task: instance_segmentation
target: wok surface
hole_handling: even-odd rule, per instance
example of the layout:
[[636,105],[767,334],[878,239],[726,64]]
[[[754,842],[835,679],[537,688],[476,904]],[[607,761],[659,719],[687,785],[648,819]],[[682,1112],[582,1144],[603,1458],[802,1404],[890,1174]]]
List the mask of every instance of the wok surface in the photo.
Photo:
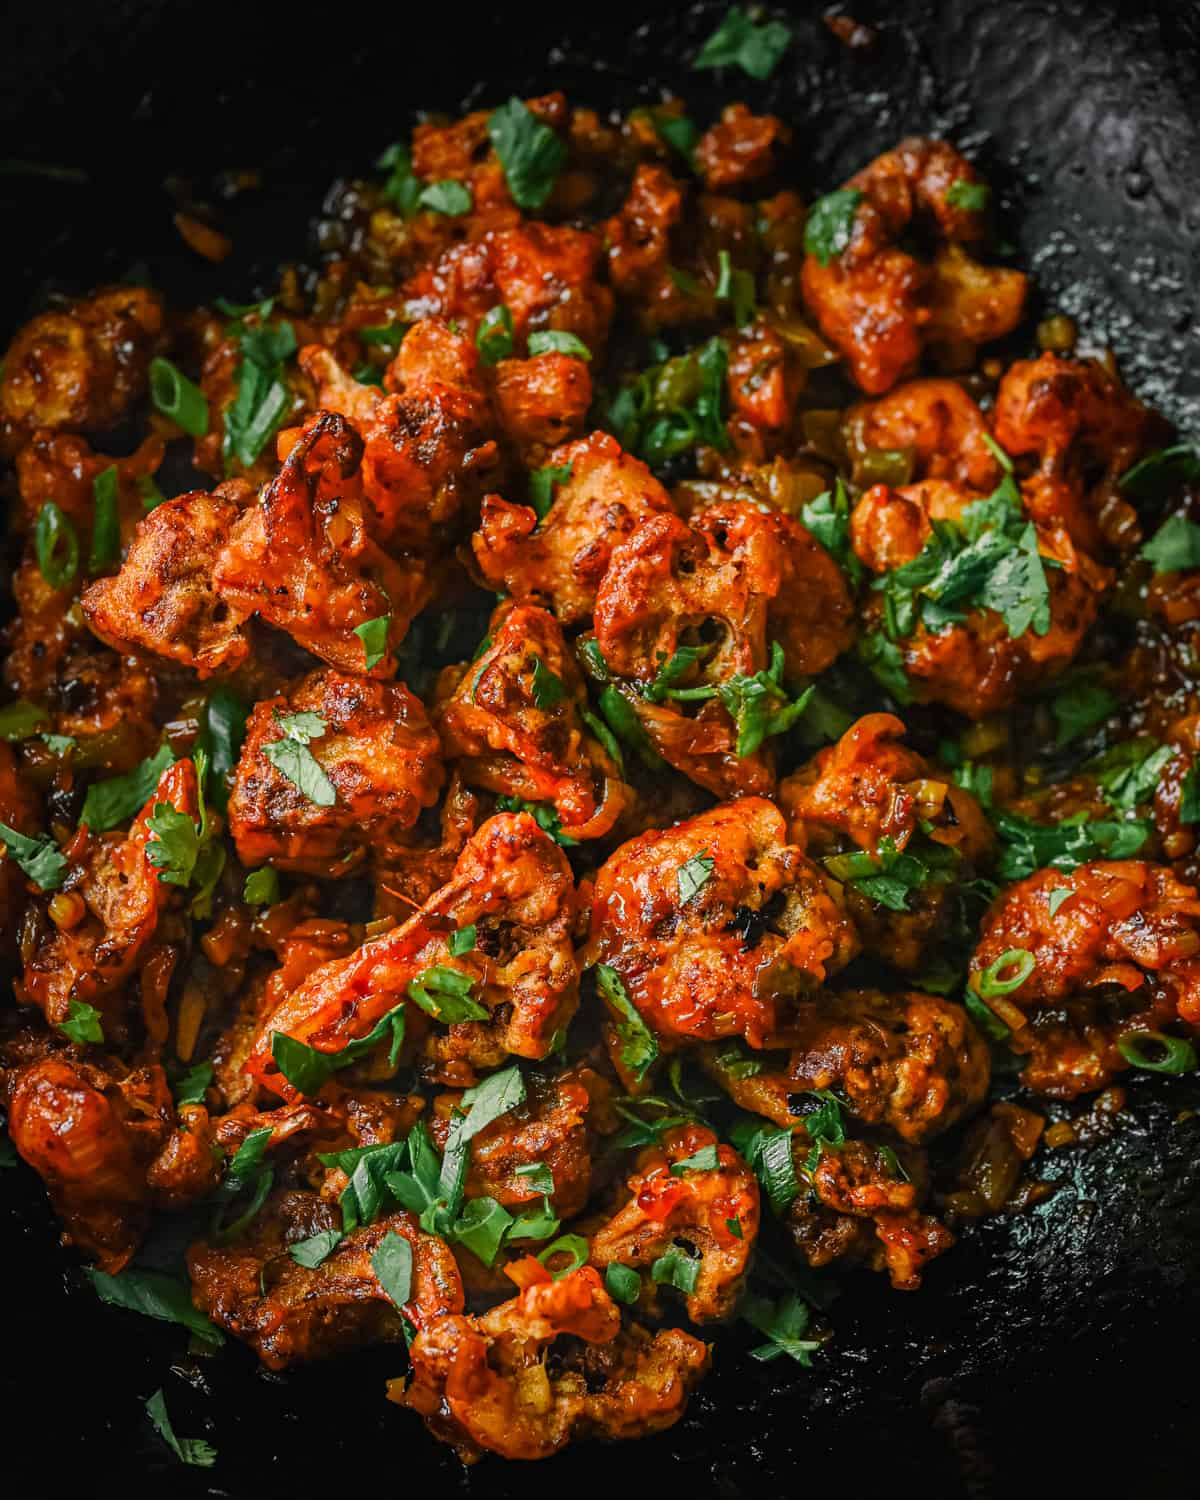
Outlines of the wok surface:
[[[703,115],[733,96],[781,114],[798,129],[803,191],[824,190],[908,131],[947,134],[976,157],[999,193],[1002,226],[1034,274],[1042,305],[1074,315],[1096,342],[1110,341],[1132,386],[1193,436],[1200,434],[1195,248],[1200,229],[1199,6],[1162,0],[1128,9],[1106,0],[853,4],[856,18],[883,24],[874,54],[860,58],[832,39],[813,5],[791,5],[797,40],[769,82],[689,73],[685,63],[725,6],[632,6],[617,0],[565,19],[539,4],[405,20],[359,6],[343,20],[312,4],[116,3],[87,10],[47,0],[8,18],[0,62],[0,155],[83,168],[87,182],[0,176],[0,218],[19,257],[0,289],[0,333],[6,334],[50,285],[76,291],[142,263],[174,299],[249,295],[298,245],[328,183],[340,172],[363,171],[420,107],[453,110],[476,101],[561,87],[577,102],[627,107],[669,86]],[[1035,1496],[1099,1482],[1107,1493],[1150,1497],[1192,1494],[1200,1434],[1190,1416],[1186,1372],[1200,1347],[1200,1120],[1200,1080],[1136,1080],[1117,1134],[1087,1151],[1042,1152],[1035,1166],[1063,1186],[1045,1205],[971,1230],[913,1296],[853,1278],[833,1310],[834,1338],[811,1371],[747,1362],[740,1333],[719,1336],[716,1367],[678,1428],[659,1438],[618,1448],[582,1447],[541,1466],[482,1463],[470,1475],[381,1398],[394,1352],[278,1378],[259,1372],[249,1351],[231,1347],[189,1384],[179,1330],[101,1308],[73,1271],[32,1172],[5,1173],[0,1225],[4,1286],[0,1467],[13,1500],[44,1500],[84,1483],[92,1496],[135,1496],[166,1481],[174,1494],[261,1500],[342,1493],[366,1483],[534,1499],[600,1487],[682,1485],[701,1496],[769,1496],[838,1483],[856,1495]],[[221,211],[238,248],[220,270],[189,260],[172,227],[164,179],[174,172],[209,196],[219,168],[262,165],[265,189]],[[221,1455],[213,1471],[181,1469],[150,1429],[141,1403],[163,1385],[178,1432],[210,1439]]]

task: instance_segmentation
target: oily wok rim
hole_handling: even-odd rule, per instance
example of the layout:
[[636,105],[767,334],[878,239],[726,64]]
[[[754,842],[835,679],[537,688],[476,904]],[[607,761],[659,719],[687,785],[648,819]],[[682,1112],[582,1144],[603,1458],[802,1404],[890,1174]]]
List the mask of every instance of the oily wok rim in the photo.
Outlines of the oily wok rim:
[[[975,1475],[975,1493],[997,1493],[1013,1472],[1014,1422],[1027,1436],[1035,1487],[1053,1475],[1052,1440],[1072,1446],[1070,1434],[1096,1428],[1094,1385],[1068,1390],[1096,1362],[1152,1360],[1184,1319],[1186,1279],[1196,1228],[1189,1131],[1170,1128],[1178,1111],[1196,1102],[1183,1081],[1135,1102],[1136,1130],[1080,1161],[1072,1199],[1017,1227],[987,1225],[931,1278],[927,1293],[898,1307],[862,1288],[838,1310],[836,1352],[819,1375],[780,1380],[778,1364],[765,1377],[734,1358],[723,1361],[675,1435],[625,1452],[588,1450],[536,1476],[491,1474],[472,1483],[492,1494],[567,1487],[601,1475],[616,1482],[629,1463],[648,1479],[677,1477],[680,1463],[702,1492],[737,1493],[806,1474],[835,1473],[850,1442],[864,1467],[864,1488],[886,1471],[936,1476],[946,1494],[962,1493],[964,1470]],[[164,1472],[154,1438],[142,1431],[140,1400],[158,1386],[170,1357],[171,1338],[147,1327],[136,1348],[115,1348],[111,1323],[84,1301],[60,1296],[61,1261],[48,1226],[24,1203],[7,1238],[25,1285],[13,1317],[31,1328],[20,1370],[8,1368],[14,1432],[32,1425],[55,1380],[55,1343],[65,1341],[97,1404],[58,1434],[54,1459],[15,1451],[14,1469],[30,1496],[53,1492],[54,1477],[104,1455],[105,1486]],[[179,1431],[195,1431],[212,1403],[225,1464],[217,1481],[230,1494],[292,1493],[315,1476],[344,1474],[352,1453],[370,1473],[397,1462],[433,1481],[452,1472],[430,1453],[395,1452],[395,1423],[358,1410],[337,1373],[265,1385],[244,1367],[212,1375],[212,1391],[175,1416]],[[979,100],[972,114],[995,132],[985,149],[1009,164],[1012,188],[1034,127],[1014,119],[1009,156],[1001,99],[1030,101],[1017,80],[985,71],[999,6],[961,7],[958,16],[890,14],[897,46],[884,57],[886,104],[854,107],[823,147],[832,153],[814,178],[823,183],[869,154],[862,132],[878,129],[875,145],[895,138],[901,118],[936,123],[941,101]],[[1084,275],[1077,295],[1121,332],[1124,293],[1137,292],[1127,371],[1134,385],[1182,420],[1195,394],[1161,351],[1169,315],[1162,283],[1125,276],[1120,289]],[[581,24],[573,42],[596,63],[611,57],[623,78],[644,66],[641,89],[684,26],[697,38],[711,25],[712,6],[700,15],[653,20],[631,49],[623,16]],[[1036,7],[1020,7],[1025,50],[1095,48],[1087,78],[1114,87],[1101,62],[1115,35],[1069,6],[1050,19]],[[1121,1423],[1136,1432],[1143,1478],[1165,1473],[1187,1450],[1172,1451],[1169,1416],[1126,1387],[1119,1403]],[[819,51],[820,31],[814,26],[804,90],[793,100],[767,100],[804,132],[816,82],[847,90],[846,59]],[[1093,207],[1082,189],[1075,199],[1033,194],[1017,231],[1027,253],[1044,243],[1051,226]],[[1103,181],[1108,164],[1086,136],[1061,132],[1043,150],[1093,162]],[[1042,284],[1057,292],[1090,257],[1067,252],[1036,270]],[[1116,90],[1125,115],[1158,110],[1161,98]],[[125,7],[147,39],[163,8]],[[970,91],[947,61],[956,55],[978,64]],[[319,1455],[301,1438],[316,1422],[325,1437]],[[1187,141],[1188,115],[1178,110],[1165,123]],[[331,173],[310,167],[308,203]],[[571,61],[578,75],[595,90],[597,72]],[[236,27],[225,36],[243,37],[240,62],[256,55]],[[77,279],[91,275],[86,256],[75,259]],[[181,1487],[196,1478],[175,1468],[169,1477]],[[1186,1335],[1175,1332],[1171,1355],[1183,1354]],[[1170,65],[1155,52],[1159,87]],[[269,1470],[261,1455],[271,1445],[279,1454]],[[1168,191],[1150,164],[1154,192]],[[1169,262],[1170,238],[1154,248]],[[69,280],[70,254],[56,265]],[[1037,1398],[1054,1386],[1052,1408]]]

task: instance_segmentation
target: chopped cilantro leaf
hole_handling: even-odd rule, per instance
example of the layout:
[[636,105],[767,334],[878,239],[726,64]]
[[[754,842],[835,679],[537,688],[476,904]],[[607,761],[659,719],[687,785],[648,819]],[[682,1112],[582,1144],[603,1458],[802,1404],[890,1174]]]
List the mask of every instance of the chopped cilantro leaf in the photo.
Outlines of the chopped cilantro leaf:
[[408,1239],[389,1229],[370,1256],[370,1263],[377,1279],[390,1300],[397,1309],[401,1309],[410,1299],[412,1287],[413,1255],[412,1247]]
[[716,1145],[709,1145],[701,1148],[685,1159],[672,1163],[670,1170],[672,1175],[680,1176],[692,1172],[718,1170],[720,1163]]
[[342,1231],[334,1228],[319,1232],[305,1239],[292,1243],[288,1248],[289,1255],[296,1263],[307,1269],[314,1269],[322,1264],[342,1240],[344,1236]]
[[576,335],[568,331],[554,330],[543,330],[530,333],[528,340],[528,351],[530,356],[536,356],[547,353],[557,352],[586,361],[591,361],[591,352],[587,345]]
[[186,1282],[158,1272],[127,1269],[116,1277],[92,1268],[84,1268],[84,1275],[90,1280],[97,1295],[105,1303],[144,1314],[153,1318],[182,1325],[201,1341],[215,1347],[224,1343],[224,1335],[192,1304],[190,1287]]
[[245,469],[254,464],[290,409],[292,398],[284,377],[285,362],[296,352],[298,345],[293,325],[285,320],[272,324],[265,321],[271,307],[269,302],[253,310],[261,319],[256,326],[248,327],[243,316],[234,320],[226,330],[237,343],[242,356],[235,376],[237,395],[225,412],[223,450],[227,467],[235,460]]
[[857,586],[863,575],[863,566],[853,550],[850,540],[850,506],[848,494],[839,476],[832,492],[826,490],[801,508],[801,519],[805,527],[839,564],[853,585]]
[[207,1468],[212,1467],[217,1457],[216,1449],[203,1439],[179,1438],[175,1433],[166,1409],[164,1394],[160,1388],[146,1403],[146,1412],[159,1435],[179,1460],[186,1465]]
[[272,866],[265,866],[248,874],[244,883],[243,898],[247,904],[271,906],[278,902],[280,895],[279,876]]
[[79,1045],[92,1044],[102,1044],[105,1040],[99,1011],[91,1005],[77,999],[69,1000],[67,1019],[59,1023],[57,1029],[69,1039]]
[[476,346],[485,365],[493,367],[512,353],[514,327],[512,313],[506,305],[500,304],[491,309],[481,318],[476,331],[475,340]]
[[174,1100],[177,1106],[194,1105],[203,1102],[208,1088],[212,1085],[214,1077],[214,1069],[211,1062],[203,1062],[194,1066],[178,1080],[173,1089]]
[[1055,742],[1056,748],[1060,748],[1104,722],[1118,707],[1117,699],[1109,691],[1086,676],[1080,675],[1061,686],[1052,702],[1051,707],[1058,726]]
[[862,192],[852,189],[840,189],[820,198],[809,208],[804,233],[805,250],[810,255],[815,256],[822,266],[827,266],[831,259],[842,254],[850,243],[856,214],[864,196]]
[[164,744],[155,753],[128,773],[93,784],[87,792],[80,815],[80,823],[95,832],[106,832],[137,814],[156,788],[163,771],[174,762],[174,756],[168,745]]
[[316,805],[326,807],[334,805],[337,799],[334,787],[308,747],[312,740],[323,737],[328,726],[318,714],[307,712],[284,716],[276,709],[275,718],[282,732],[281,737],[263,746],[263,753],[271,764],[309,800]]
[[561,679],[548,668],[540,656],[532,656],[533,669],[531,691],[535,705],[541,709],[552,709],[561,702],[565,694],[565,688]]
[[1132,811],[1140,804],[1152,799],[1162,773],[1176,753],[1172,747],[1158,744],[1153,738],[1141,736],[1119,743],[1084,765],[1084,769],[1094,776],[1107,801],[1117,810]]
[[370,672],[386,657],[388,649],[388,637],[391,620],[390,614],[365,621],[354,628],[354,634],[362,641],[364,649],[364,666],[366,671]]
[[768,1339],[768,1343],[751,1351],[752,1358],[765,1362],[785,1354],[806,1367],[811,1365],[811,1355],[819,1346],[819,1342],[804,1338],[810,1323],[810,1309],[796,1293],[787,1293],[778,1303],[754,1294],[745,1298],[740,1309],[741,1316]]
[[1200,526],[1180,515],[1174,515],[1163,524],[1151,539],[1140,548],[1139,556],[1152,563],[1156,575],[1200,566]]
[[476,947],[477,933],[477,928],[475,924],[469,924],[461,928],[456,929],[450,936],[448,943],[448,950],[451,956],[461,956],[473,951]]
[[540,209],[549,197],[567,158],[566,146],[550,127],[539,121],[519,98],[514,96],[490,114],[487,131],[504,171],[509,190],[518,207],[530,212]]
[[50,835],[27,836],[0,821],[0,842],[21,871],[43,891],[55,891],[61,886],[68,864],[67,858],[63,855],[54,839]]
[[700,891],[712,875],[715,865],[713,858],[705,851],[700,851],[678,867],[677,880],[680,904],[684,904]]
[[455,180],[441,180],[428,184],[420,192],[416,202],[422,208],[452,216],[460,216],[470,212],[473,207],[473,195],[468,185]]
[[758,26],[740,6],[732,6],[716,29],[703,44],[692,65],[697,70],[737,65],[748,75],[758,80],[764,80],[772,73],[791,41],[791,28],[779,21],[770,21]]
[[1054,917],[1064,902],[1074,893],[1070,887],[1055,887],[1048,892],[1047,900],[1049,916]]
[[444,1024],[453,1024],[465,1021],[489,1019],[489,1012],[471,997],[475,982],[472,975],[444,965],[436,965],[423,970],[407,987],[407,994],[420,1008]]
[[949,205],[971,213],[980,213],[986,209],[990,196],[990,190],[987,184],[979,182],[972,182],[965,179],[959,179],[952,183],[946,193],[946,201]]
[[656,1038],[633,1004],[617,971],[608,965],[600,963],[595,970],[598,991],[610,1011],[620,1044],[621,1060],[635,1081],[641,1082],[658,1057],[659,1050]]
[[1149,838],[1150,824],[1137,821],[1089,821],[1082,815],[1051,825],[1037,823],[1011,812],[1001,811],[994,816],[994,823],[1000,842],[997,863],[997,875],[1004,882],[1022,879],[1047,865],[1068,872],[1094,859],[1127,859],[1135,855]]
[[563,831],[560,818],[556,810],[547,804],[530,802],[518,797],[507,794],[502,794],[496,798],[496,810],[500,812],[526,813],[531,816],[541,829],[563,847],[575,847],[578,842]]
[[352,1041],[340,1050],[332,1052],[315,1049],[283,1032],[275,1032],[272,1036],[272,1055],[287,1081],[303,1095],[316,1095],[334,1073],[351,1065],[390,1037],[389,1064],[395,1068],[405,1036],[405,1009],[403,1002],[388,1011],[366,1036]]

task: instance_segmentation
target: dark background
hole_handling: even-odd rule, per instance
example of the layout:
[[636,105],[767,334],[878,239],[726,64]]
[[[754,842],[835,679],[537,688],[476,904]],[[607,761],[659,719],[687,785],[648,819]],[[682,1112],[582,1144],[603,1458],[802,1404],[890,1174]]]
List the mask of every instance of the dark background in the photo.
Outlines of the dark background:
[[[850,12],[881,29],[870,55],[851,54],[820,23],[821,5],[772,6],[794,20],[796,40],[770,81],[689,72],[685,64],[726,8],[643,5],[444,7],[152,2],[78,6],[43,0],[4,7],[0,56],[0,156],[79,169],[86,181],[0,175],[0,224],[9,274],[0,281],[0,339],[52,289],[79,290],[141,264],[177,299],[268,290],[277,260],[304,254],[306,225],[338,172],[364,172],[421,108],[447,109],[563,87],[573,100],[609,108],[684,92],[701,122],[732,96],[781,114],[797,128],[799,188],[822,192],[907,131],[944,132],[976,157],[999,191],[1003,232],[1038,279],[1040,308],[1072,313],[1093,345],[1115,347],[1129,381],[1194,436],[1200,434],[1196,248],[1200,240],[1200,7],[1190,3],[871,3],[855,0]],[[670,1485],[701,1495],[771,1497],[836,1487],[857,1496],[1033,1497],[1083,1488],[1147,1499],[1196,1495],[1200,1438],[1192,1395],[1200,1313],[1200,1085],[1139,1079],[1116,1135],[1091,1149],[1041,1153],[1036,1166],[1061,1189],[1026,1216],[985,1224],[930,1270],[922,1293],[892,1294],[870,1278],[850,1279],[833,1313],[835,1336],[809,1373],[782,1359],[764,1367],[739,1357],[741,1333],[718,1334],[716,1368],[676,1430],[643,1444],[581,1448],[538,1467],[485,1461],[469,1475],[381,1396],[394,1353],[278,1378],[264,1375],[244,1348],[192,1362],[181,1331],[100,1307],[73,1273],[31,1172],[4,1173],[0,1198],[0,1485],[11,1500],[49,1500],[79,1486],[99,1500],[169,1485],[174,1495],[306,1500],[370,1485],[522,1498]],[[188,256],[172,227],[167,178],[185,179],[195,197],[219,204],[218,171],[251,165],[263,168],[263,190],[219,205],[237,253],[219,269]],[[181,1469],[148,1427],[141,1402],[162,1385],[179,1434],[208,1437],[221,1452],[214,1470]]]

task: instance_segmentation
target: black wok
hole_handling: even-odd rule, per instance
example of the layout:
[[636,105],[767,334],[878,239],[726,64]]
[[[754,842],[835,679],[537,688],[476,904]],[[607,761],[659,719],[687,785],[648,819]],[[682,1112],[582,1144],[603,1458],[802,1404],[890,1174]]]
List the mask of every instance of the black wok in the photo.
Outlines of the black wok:
[[[1196,244],[1200,235],[1200,7],[1185,0],[1149,0],[1128,9],[1110,1],[854,0],[853,14],[880,27],[878,47],[863,56],[834,40],[815,5],[791,5],[797,40],[770,82],[689,74],[685,62],[725,6],[653,7],[616,0],[570,12],[540,5],[430,8],[142,0],[84,6],[41,0],[7,8],[0,57],[0,156],[82,169],[87,179],[0,174],[0,208],[9,274],[0,283],[0,342],[50,289],[82,290],[142,262],[175,299],[251,294],[282,257],[295,255],[326,186],[339,172],[362,171],[417,111],[562,87],[578,102],[627,106],[669,86],[706,114],[731,95],[778,112],[798,127],[801,190],[826,189],[907,131],[944,132],[976,156],[999,191],[1005,231],[1036,276],[1042,305],[1071,313],[1098,342],[1111,342],[1132,385],[1193,436],[1200,433]],[[851,1278],[833,1313],[835,1336],[812,1370],[747,1362],[741,1334],[718,1335],[716,1369],[675,1431],[640,1445],[579,1449],[540,1467],[483,1462],[469,1475],[381,1396],[395,1353],[271,1378],[239,1347],[191,1372],[179,1330],[99,1307],[74,1271],[31,1172],[4,1172],[0,1186],[0,1489],[14,1500],[169,1493],[250,1500],[341,1495],[368,1485],[389,1494],[450,1490],[516,1498],[666,1488],[727,1497],[817,1494],[1025,1497],[1098,1487],[1103,1495],[1183,1497],[1199,1492],[1200,1433],[1190,1399],[1200,1326],[1200,1125],[1198,1081],[1135,1080],[1120,1131],[1092,1149],[1043,1154],[1038,1167],[1063,1186],[1044,1206],[970,1231],[913,1296]],[[261,165],[265,187],[222,210],[238,249],[220,270],[189,256],[170,224],[169,175],[212,199],[219,168]],[[149,1427],[142,1401],[162,1385],[180,1433],[209,1437],[221,1454],[214,1470],[181,1469]]]

